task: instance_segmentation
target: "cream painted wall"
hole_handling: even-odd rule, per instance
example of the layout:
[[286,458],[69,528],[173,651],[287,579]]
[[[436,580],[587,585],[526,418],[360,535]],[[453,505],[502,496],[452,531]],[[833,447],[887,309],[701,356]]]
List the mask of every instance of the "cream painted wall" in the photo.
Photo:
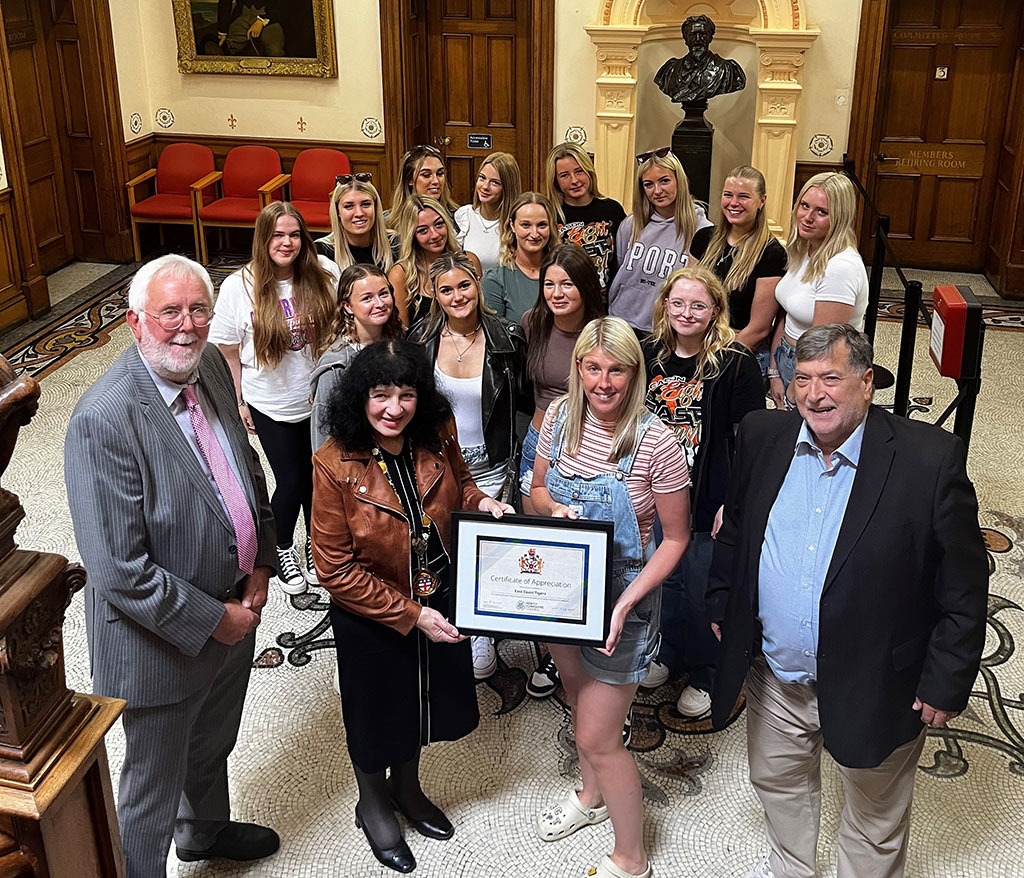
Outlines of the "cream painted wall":
[[[378,0],[333,0],[339,76],[335,79],[178,73],[171,0],[110,0],[114,32],[118,77],[126,141],[155,130],[193,134],[253,136],[380,143],[384,136],[368,137],[360,131],[363,120],[371,117],[383,125],[379,11]],[[130,129],[133,112],[142,116],[142,126],[138,134]],[[161,126],[157,119],[169,120],[164,110],[169,110],[174,122]],[[300,116],[306,126],[300,131]]]
[[[850,121],[850,97],[854,75],[861,0],[803,0],[809,23],[822,31],[806,54],[799,121],[797,129],[797,161],[839,162],[846,147]],[[562,139],[568,126],[581,126],[586,130],[591,148],[595,122],[596,49],[583,28],[596,21],[604,0],[558,0],[556,10],[555,138]],[[749,44],[716,39],[713,48],[721,55],[739,60],[748,76],[748,89],[740,96],[723,96],[711,102],[707,115],[723,135],[722,150],[716,141],[715,167],[749,159],[750,144],[741,136],[731,114],[740,114],[745,131],[753,131],[753,88],[757,59],[756,50]],[[687,49],[680,36],[676,42],[659,42],[643,46],[639,54],[638,123],[637,148],[649,147],[648,138],[666,144],[679,113],[650,81],[659,64],[654,59],[681,55]],[[822,133],[832,139],[832,150],[824,156],[814,155],[809,148],[812,137]],[[668,136],[643,128],[646,124],[658,129],[668,124]],[[646,122],[644,113],[654,113],[655,123]]]

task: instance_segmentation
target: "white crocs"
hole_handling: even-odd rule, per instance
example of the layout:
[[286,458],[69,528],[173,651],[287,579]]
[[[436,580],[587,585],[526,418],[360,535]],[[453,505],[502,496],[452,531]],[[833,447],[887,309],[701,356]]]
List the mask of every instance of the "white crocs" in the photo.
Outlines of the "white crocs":
[[549,842],[565,838],[584,826],[598,824],[608,819],[608,811],[606,805],[595,808],[587,808],[582,805],[574,789],[563,801],[544,809],[538,817],[536,823],[537,833],[540,839]]
[[636,874],[627,873],[619,867],[607,856],[603,856],[599,862],[597,867],[590,870],[588,874],[597,878],[652,878],[653,874],[653,867],[650,861],[648,861],[648,866],[643,872]]

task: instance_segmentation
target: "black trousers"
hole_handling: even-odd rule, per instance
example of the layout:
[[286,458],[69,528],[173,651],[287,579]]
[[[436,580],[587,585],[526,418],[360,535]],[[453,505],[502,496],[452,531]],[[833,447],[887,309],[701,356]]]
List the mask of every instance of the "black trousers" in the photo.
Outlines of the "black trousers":
[[278,546],[291,546],[300,508],[304,512],[306,534],[309,534],[312,493],[312,457],[309,440],[310,432],[310,418],[294,423],[276,421],[250,405],[249,409],[258,436],[275,478],[276,485],[271,504],[275,520]]

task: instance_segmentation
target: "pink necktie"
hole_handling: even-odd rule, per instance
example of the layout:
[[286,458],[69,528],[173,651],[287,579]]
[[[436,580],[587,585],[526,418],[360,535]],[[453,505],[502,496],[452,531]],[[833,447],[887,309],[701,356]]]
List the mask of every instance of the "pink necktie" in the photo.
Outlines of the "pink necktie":
[[201,409],[193,385],[184,387],[182,394],[187,406],[190,420],[199,448],[225,504],[234,529],[238,550],[239,568],[247,573],[252,573],[257,552],[257,537],[252,512],[243,490],[230,466],[223,450]]

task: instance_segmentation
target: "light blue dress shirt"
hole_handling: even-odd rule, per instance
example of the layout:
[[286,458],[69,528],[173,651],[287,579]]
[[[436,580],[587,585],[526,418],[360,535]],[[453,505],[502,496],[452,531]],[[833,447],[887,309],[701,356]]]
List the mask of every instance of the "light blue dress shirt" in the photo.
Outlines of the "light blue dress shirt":
[[791,463],[769,516],[759,561],[759,617],[763,631],[762,648],[768,664],[782,682],[815,684],[820,599],[858,466],[864,430],[863,420],[842,445],[832,453],[829,468],[806,423],[801,426]]
[[[219,489],[198,445],[188,412],[187,405],[181,393],[188,384],[178,384],[162,377],[155,372],[145,358],[140,356],[162,398],[167,405],[171,414],[200,464],[230,521],[230,516]],[[194,381],[200,407],[222,449],[239,485],[244,483],[230,443],[216,413],[216,409],[199,381]]]

